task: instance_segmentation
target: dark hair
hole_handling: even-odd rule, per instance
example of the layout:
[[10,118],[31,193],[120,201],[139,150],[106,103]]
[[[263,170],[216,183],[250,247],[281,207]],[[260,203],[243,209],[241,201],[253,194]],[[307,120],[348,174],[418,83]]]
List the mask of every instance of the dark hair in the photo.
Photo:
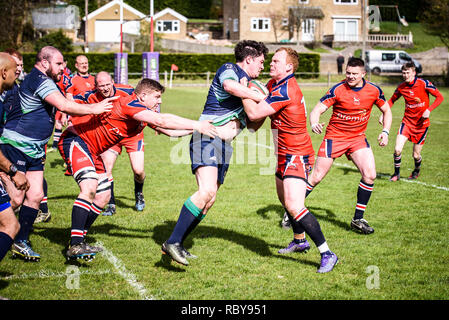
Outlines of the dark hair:
[[135,89],[135,93],[138,94],[144,92],[149,92],[158,91],[162,93],[164,93],[165,89],[165,87],[155,80],[147,78],[144,78],[138,83]]
[[261,42],[259,42],[251,40],[244,40],[239,42],[236,46],[234,51],[235,55],[236,62],[242,62],[246,57],[250,56],[254,58],[261,56],[263,54],[265,59],[267,56],[268,52],[268,48]]
[[362,67],[362,69],[365,65],[364,61],[362,59],[354,57],[353,57],[348,60],[347,67]]
[[4,52],[10,54],[8,55],[14,56],[20,60],[23,60],[23,57],[21,53],[15,49],[11,48],[8,48],[4,50]]
[[416,70],[416,66],[415,66],[414,62],[410,61],[411,62],[406,62],[401,68],[401,70],[411,69]]

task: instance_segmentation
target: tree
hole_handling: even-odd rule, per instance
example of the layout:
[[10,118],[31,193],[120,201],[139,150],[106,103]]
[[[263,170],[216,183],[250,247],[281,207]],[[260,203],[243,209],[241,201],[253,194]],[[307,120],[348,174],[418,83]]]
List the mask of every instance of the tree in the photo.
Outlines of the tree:
[[442,42],[449,48],[449,0],[426,0],[426,4],[423,9],[419,17],[420,22],[421,22],[429,33],[435,35],[439,36]]
[[63,30],[58,30],[60,31],[50,33],[44,36],[36,41],[35,44],[34,48],[36,52],[40,50],[42,47],[47,46],[53,46],[57,48],[62,52],[69,52],[73,50],[72,44],[72,40],[64,35]]

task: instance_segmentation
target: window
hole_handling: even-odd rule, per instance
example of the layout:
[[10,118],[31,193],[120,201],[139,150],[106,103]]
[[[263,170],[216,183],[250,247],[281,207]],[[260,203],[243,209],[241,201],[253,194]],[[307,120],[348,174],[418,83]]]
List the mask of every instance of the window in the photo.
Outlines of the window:
[[270,31],[270,19],[268,18],[251,18],[251,31],[262,31],[262,32],[266,31]]
[[272,1],[270,0],[251,0],[252,3],[269,3]]
[[337,41],[358,41],[358,22],[357,20],[347,19],[334,19],[334,40]]
[[288,18],[282,18],[281,25],[281,26],[285,27],[283,26],[287,26],[289,25],[289,21]]
[[239,20],[235,18],[234,20],[233,18],[233,32],[238,32]]
[[402,52],[399,53],[399,58],[403,60],[410,61],[413,59],[408,55]]
[[334,0],[334,4],[349,5],[351,5],[358,4],[358,0]]
[[309,2],[309,0],[298,0],[299,4],[308,4]]
[[178,20],[157,20],[156,23],[156,32],[161,33],[179,33],[180,31],[180,24]]
[[396,54],[394,53],[382,53],[382,61],[391,61],[395,60],[396,56]]

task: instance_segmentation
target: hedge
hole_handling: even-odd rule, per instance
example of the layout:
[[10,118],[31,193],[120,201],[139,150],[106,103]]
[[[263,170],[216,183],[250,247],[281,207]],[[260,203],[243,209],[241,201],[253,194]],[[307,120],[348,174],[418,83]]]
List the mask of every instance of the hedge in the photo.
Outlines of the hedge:
[[[234,54],[197,54],[175,53],[164,53],[160,55],[159,68],[160,73],[170,70],[172,64],[176,64],[179,68],[179,72],[186,73],[195,73],[214,72],[223,64],[227,62],[235,62]],[[89,71],[92,73],[97,73],[101,71],[107,71],[113,73],[114,69],[114,53],[86,53],[89,60]],[[299,69],[298,72],[310,72],[319,73],[320,58],[319,54],[308,54],[300,53]],[[142,73],[142,54],[138,53],[128,53],[128,73]],[[23,53],[24,63],[24,70],[29,73],[35,62],[36,53]],[[80,53],[65,53],[64,56],[68,63],[68,67],[75,72],[75,58]],[[269,72],[271,59],[273,55],[271,52],[265,62],[264,72]]]

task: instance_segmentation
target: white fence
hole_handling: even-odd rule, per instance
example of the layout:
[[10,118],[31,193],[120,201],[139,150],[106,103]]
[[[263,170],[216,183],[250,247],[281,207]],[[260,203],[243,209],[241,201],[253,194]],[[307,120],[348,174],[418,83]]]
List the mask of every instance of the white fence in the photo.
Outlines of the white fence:
[[368,37],[367,42],[378,43],[413,43],[413,36],[411,32],[410,31],[408,35],[400,34],[395,34],[397,35],[391,34],[372,34],[368,35]]

